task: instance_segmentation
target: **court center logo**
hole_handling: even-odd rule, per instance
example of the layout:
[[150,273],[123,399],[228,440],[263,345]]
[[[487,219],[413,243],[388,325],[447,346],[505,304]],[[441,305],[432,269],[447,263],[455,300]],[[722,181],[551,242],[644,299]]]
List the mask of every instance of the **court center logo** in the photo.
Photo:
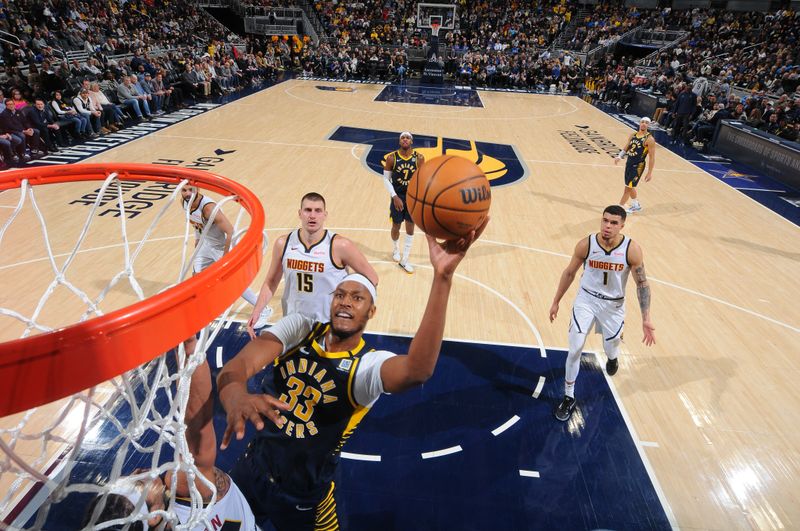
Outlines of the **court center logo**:
[[[521,181],[528,177],[528,169],[513,145],[454,138],[430,136],[412,132],[414,136],[413,147],[428,160],[441,155],[452,155],[464,157],[478,165],[485,174],[493,187],[503,186]],[[329,136],[330,140],[359,144],[365,144],[371,146],[362,159],[371,171],[382,176],[385,157],[390,153],[398,149],[400,131],[396,132],[344,126],[340,126]]]

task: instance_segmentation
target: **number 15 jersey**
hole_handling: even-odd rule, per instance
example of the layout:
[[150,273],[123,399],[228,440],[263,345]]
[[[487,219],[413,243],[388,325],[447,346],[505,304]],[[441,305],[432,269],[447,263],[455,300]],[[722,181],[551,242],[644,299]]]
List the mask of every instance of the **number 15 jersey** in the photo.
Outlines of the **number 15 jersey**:
[[306,247],[299,237],[300,229],[288,234],[282,258],[285,285],[282,300],[283,315],[298,313],[323,323],[330,321],[330,307],[333,291],[347,274],[346,267],[337,265],[334,261],[332,255],[333,241],[337,234],[326,230],[321,240],[310,247]]

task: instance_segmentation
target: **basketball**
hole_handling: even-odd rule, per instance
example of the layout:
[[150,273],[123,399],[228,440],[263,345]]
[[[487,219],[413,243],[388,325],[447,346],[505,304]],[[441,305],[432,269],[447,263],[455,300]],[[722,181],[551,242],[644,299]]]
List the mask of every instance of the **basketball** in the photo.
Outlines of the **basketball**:
[[428,234],[440,239],[450,240],[461,238],[480,225],[488,215],[491,202],[491,192],[489,182],[482,170],[474,163],[464,157],[444,155],[426,161],[412,176],[407,191],[407,208],[415,224]]

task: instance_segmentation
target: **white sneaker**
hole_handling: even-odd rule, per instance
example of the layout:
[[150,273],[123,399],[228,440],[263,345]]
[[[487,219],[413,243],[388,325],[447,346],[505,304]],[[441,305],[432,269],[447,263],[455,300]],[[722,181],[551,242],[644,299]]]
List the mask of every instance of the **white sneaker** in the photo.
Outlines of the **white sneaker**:
[[413,274],[414,273],[414,269],[412,265],[407,263],[399,262],[398,264],[400,268],[404,270],[405,272],[409,274]]
[[401,258],[401,254],[400,254],[399,250],[394,250],[392,256],[392,257],[395,262],[399,262]]
[[271,307],[267,306],[260,314],[258,319],[254,325],[254,329],[259,329],[265,327],[270,316],[272,315],[273,311]]
[[625,210],[628,213],[633,213],[642,211],[642,209],[641,205],[634,205]]

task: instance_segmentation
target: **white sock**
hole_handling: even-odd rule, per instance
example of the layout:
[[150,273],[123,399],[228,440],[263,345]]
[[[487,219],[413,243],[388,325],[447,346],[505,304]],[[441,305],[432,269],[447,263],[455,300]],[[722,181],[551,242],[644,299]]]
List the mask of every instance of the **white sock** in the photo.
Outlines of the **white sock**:
[[569,397],[574,398],[574,394],[575,382],[567,383],[565,380],[565,395]]
[[409,261],[408,260],[412,246],[413,240],[413,235],[405,235],[404,243],[402,263],[405,264]]
[[256,305],[258,295],[250,289],[249,288],[242,294],[242,298],[243,298],[249,303],[254,306]]
[[399,253],[399,236],[398,239],[394,239],[392,240],[393,246],[393,252],[395,253]]
[[633,199],[632,201],[632,205],[637,208],[641,206],[640,205],[637,199]]

